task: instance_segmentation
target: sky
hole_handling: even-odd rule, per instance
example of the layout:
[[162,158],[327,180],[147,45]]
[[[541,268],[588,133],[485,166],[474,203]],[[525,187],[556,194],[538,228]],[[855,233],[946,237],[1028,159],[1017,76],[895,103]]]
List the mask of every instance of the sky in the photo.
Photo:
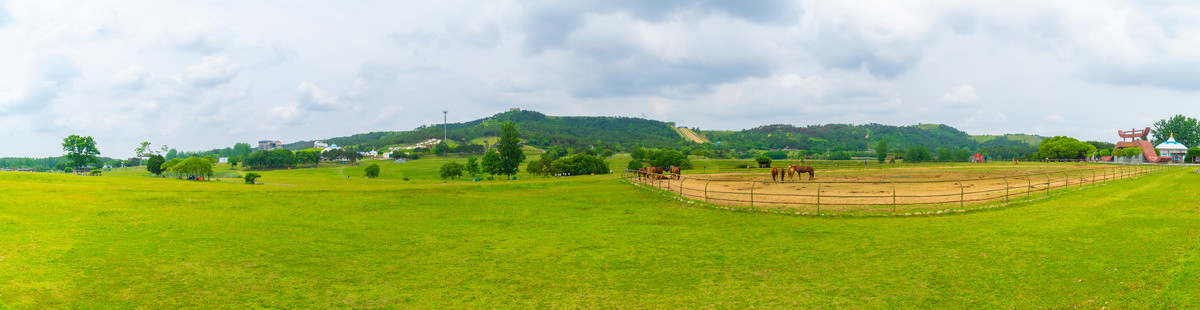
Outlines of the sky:
[[374,131],[409,130],[422,125],[440,123],[445,109],[451,123],[479,119],[514,107],[554,115],[646,117],[704,129],[738,130],[769,124],[877,123],[895,125],[941,122],[972,134],[1023,133],[1116,142],[1118,129],[1143,128],[1177,113],[1200,118],[1200,8],[1187,1],[688,1],[680,0],[536,1],[108,1],[0,0],[0,156],[61,156],[61,140],[71,133],[95,137],[102,156],[129,158],[141,140],[193,152],[267,139],[288,142],[320,139]]

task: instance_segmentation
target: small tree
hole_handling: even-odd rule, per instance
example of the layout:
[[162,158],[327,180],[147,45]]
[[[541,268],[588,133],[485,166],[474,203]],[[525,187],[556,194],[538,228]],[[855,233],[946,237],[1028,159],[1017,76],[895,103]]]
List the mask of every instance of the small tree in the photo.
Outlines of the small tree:
[[761,156],[756,157],[755,160],[759,165],[759,167],[769,167],[773,160],[769,157],[759,155]]
[[629,170],[637,170],[643,168],[643,166],[641,162],[636,160],[631,160],[627,166],[628,171]]
[[454,179],[462,175],[462,171],[463,169],[462,165],[455,162],[449,162],[442,165],[440,169],[440,175],[442,179]]
[[156,175],[161,175],[164,171],[162,166],[166,161],[164,157],[159,155],[150,155],[147,161],[146,167],[147,171]]
[[466,172],[470,174],[473,180],[480,171],[480,166],[476,157],[471,157],[467,159],[465,167]]
[[499,154],[494,150],[489,150],[482,159],[481,164],[481,171],[488,174],[493,177],[499,172],[497,169],[500,161]]
[[375,178],[379,176],[381,170],[379,165],[374,163],[373,163],[365,168],[364,167],[364,171],[367,178]]
[[256,180],[261,177],[261,175],[257,173],[251,172],[249,173],[248,173],[244,176],[244,180],[246,184],[257,184]]
[[886,140],[881,139],[876,146],[876,156],[878,163],[883,163],[887,159],[888,147]]

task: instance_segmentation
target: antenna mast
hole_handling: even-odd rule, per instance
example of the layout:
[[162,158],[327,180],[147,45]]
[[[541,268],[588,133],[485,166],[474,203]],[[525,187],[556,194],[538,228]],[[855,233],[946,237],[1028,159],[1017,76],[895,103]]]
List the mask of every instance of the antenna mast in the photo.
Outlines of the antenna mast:
[[442,141],[444,142],[447,140],[448,134],[447,128],[448,110],[443,110],[444,118],[443,128],[444,130],[444,136]]

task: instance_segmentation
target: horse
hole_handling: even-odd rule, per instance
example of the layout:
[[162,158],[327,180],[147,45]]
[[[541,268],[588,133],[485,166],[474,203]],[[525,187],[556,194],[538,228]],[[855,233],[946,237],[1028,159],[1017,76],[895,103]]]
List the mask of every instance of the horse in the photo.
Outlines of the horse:
[[680,179],[680,168],[676,166],[671,166],[667,167],[666,172],[670,173],[672,178],[676,179]]
[[653,179],[657,179],[654,175],[659,175],[663,173],[663,169],[660,167],[646,167],[645,170],[645,174],[647,178]]
[[811,166],[805,166],[797,165],[793,164],[788,167],[789,170],[797,174],[804,173],[808,173],[810,177],[809,181],[814,179],[814,175],[815,169]]
[[772,167],[771,170],[772,180],[775,181],[777,177],[778,177],[781,182],[783,178],[782,171],[777,167]]

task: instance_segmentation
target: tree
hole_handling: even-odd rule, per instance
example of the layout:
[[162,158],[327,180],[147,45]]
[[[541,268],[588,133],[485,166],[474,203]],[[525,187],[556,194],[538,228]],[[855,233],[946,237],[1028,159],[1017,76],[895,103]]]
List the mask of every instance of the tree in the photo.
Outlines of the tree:
[[96,147],[96,143],[92,137],[88,136],[71,135],[63,139],[63,151],[67,153],[66,157],[76,170],[91,163],[98,163],[97,157],[100,153]]
[[435,145],[433,152],[437,155],[444,155],[448,153],[452,152],[452,148],[444,141],[442,141]]
[[887,157],[888,149],[888,145],[886,140],[880,139],[876,146],[876,156],[878,163],[884,163]]
[[1063,159],[1076,159],[1083,158],[1090,154],[1096,150],[1094,146],[1070,137],[1062,136],[1056,136],[1051,138],[1045,139],[1039,144],[1037,154],[1038,158]]
[[261,175],[257,173],[251,172],[249,173],[248,173],[244,176],[244,180],[246,184],[256,184],[256,180],[261,177]]
[[372,164],[364,168],[364,171],[367,178],[375,178],[379,176],[381,170],[379,165],[374,163],[372,163]]
[[757,157],[756,156],[755,160],[759,165],[759,167],[768,167],[772,163],[772,159],[770,157],[761,155]]
[[627,166],[627,170],[635,171],[639,169],[643,168],[643,166],[641,162],[636,160],[633,160],[629,162]]
[[467,159],[465,167],[466,172],[470,174],[473,180],[480,171],[480,166],[476,157],[471,157]]
[[515,175],[519,170],[520,164],[524,162],[525,156],[519,138],[519,133],[514,122],[508,121],[501,125],[501,134],[499,144],[499,161],[496,167],[498,174],[509,176]]
[[151,143],[147,141],[142,141],[144,142],[141,142],[139,147],[135,148],[135,151],[136,157],[145,157],[151,155],[155,152],[149,150],[149,145],[150,147]]
[[236,143],[232,150],[233,155],[236,156],[243,157],[248,155],[253,152],[252,148],[249,144],[245,143]]
[[484,156],[481,161],[481,168],[482,172],[486,173],[494,177],[498,172],[497,168],[499,164],[500,158],[499,154],[494,149],[488,151]]
[[680,167],[682,169],[692,169],[692,164],[685,155],[677,151],[669,149],[665,149],[654,153],[651,157],[651,165],[659,167],[674,166]]
[[442,165],[440,169],[440,175],[442,179],[454,179],[462,175],[462,165],[455,162],[449,162]]
[[150,156],[147,161],[146,167],[147,171],[156,175],[160,175],[164,172],[162,166],[166,162],[164,157],[160,155],[155,154]]
[[912,146],[907,149],[904,160],[907,163],[917,163],[931,160],[932,156],[928,149],[923,146]]
[[559,158],[559,153],[552,150],[541,155],[539,159],[529,161],[526,171],[532,175],[540,175],[547,177],[552,173],[551,168],[554,161]]
[[1155,145],[1159,144],[1167,140],[1173,135],[1176,141],[1189,147],[1193,147],[1200,143],[1200,122],[1195,118],[1186,117],[1183,115],[1176,115],[1168,119],[1161,120],[1155,123],[1151,132],[1154,136],[1153,141]]

